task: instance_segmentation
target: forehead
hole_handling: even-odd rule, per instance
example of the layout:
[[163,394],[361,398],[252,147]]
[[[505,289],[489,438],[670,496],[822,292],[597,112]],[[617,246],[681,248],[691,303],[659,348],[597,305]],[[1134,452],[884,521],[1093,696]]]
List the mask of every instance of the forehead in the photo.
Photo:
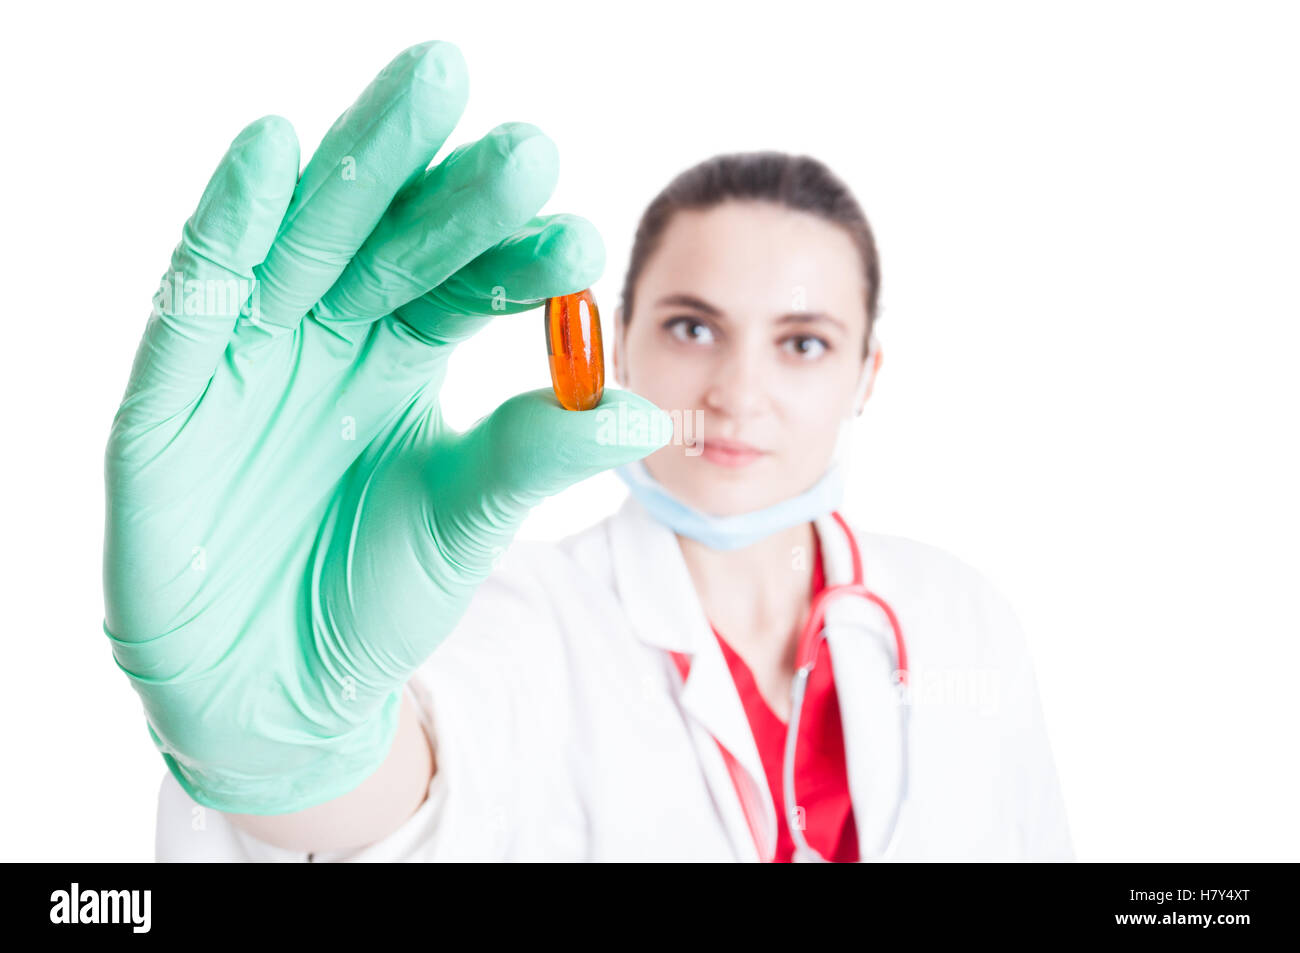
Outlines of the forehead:
[[692,293],[728,312],[782,313],[799,308],[831,311],[847,322],[855,320],[865,324],[866,281],[859,251],[845,229],[812,214],[782,207],[769,202],[729,201],[705,210],[682,210],[673,215],[654,254],[647,261],[637,286],[638,301],[650,308],[661,294]]

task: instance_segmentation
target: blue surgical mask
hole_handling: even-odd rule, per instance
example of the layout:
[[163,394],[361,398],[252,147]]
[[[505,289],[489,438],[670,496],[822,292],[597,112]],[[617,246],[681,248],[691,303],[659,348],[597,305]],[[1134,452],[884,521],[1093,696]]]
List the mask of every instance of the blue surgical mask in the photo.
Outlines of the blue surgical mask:
[[838,461],[832,464],[818,482],[802,493],[761,509],[742,514],[717,516],[705,513],[676,498],[651,475],[642,459],[619,467],[615,471],[629,487],[632,494],[655,520],[675,532],[716,550],[732,550],[744,547],[791,526],[812,521],[839,507],[844,491],[844,465]]

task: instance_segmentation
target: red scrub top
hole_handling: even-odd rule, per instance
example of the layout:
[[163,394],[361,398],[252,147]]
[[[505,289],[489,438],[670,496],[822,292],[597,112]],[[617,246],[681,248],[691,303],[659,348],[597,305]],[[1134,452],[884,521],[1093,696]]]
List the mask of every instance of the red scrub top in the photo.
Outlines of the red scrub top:
[[[848,784],[841,718],[832,669],[829,643],[823,641],[807,686],[796,749],[795,792],[805,811],[805,840],[828,860],[838,862],[859,861],[857,834]],[[776,808],[778,832],[775,862],[791,862],[794,848],[785,812],[782,770],[787,725],[772,710],[757,689],[755,678],[746,663],[713,628],[728,664],[748,718]],[[820,544],[814,532],[815,548],[811,595],[816,596],[825,586]]]

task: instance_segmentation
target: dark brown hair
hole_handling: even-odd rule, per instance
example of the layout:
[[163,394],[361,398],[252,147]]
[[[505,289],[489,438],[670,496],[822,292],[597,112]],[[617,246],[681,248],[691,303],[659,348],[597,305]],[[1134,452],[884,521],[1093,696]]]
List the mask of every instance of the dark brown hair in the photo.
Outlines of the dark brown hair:
[[621,294],[624,323],[631,321],[636,283],[674,214],[680,210],[705,210],[728,200],[750,200],[770,202],[797,211],[810,213],[844,228],[857,246],[862,262],[866,286],[867,337],[876,321],[881,277],[875,239],[867,218],[850,190],[826,165],[809,156],[770,151],[716,155],[677,175],[648,205],[639,222]]

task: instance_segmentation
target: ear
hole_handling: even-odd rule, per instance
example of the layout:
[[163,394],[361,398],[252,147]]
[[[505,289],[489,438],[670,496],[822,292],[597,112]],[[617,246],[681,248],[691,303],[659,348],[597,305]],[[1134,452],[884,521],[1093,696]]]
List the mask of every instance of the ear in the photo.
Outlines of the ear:
[[626,387],[623,370],[624,359],[623,355],[624,341],[623,305],[619,304],[615,310],[614,315],[615,326],[614,331],[614,347],[613,352],[614,374],[615,381],[622,387]]
[[855,414],[859,416],[864,412],[865,405],[871,394],[882,362],[883,352],[879,343],[873,334],[868,354],[864,366],[864,377],[860,387],[860,394],[857,396]]

